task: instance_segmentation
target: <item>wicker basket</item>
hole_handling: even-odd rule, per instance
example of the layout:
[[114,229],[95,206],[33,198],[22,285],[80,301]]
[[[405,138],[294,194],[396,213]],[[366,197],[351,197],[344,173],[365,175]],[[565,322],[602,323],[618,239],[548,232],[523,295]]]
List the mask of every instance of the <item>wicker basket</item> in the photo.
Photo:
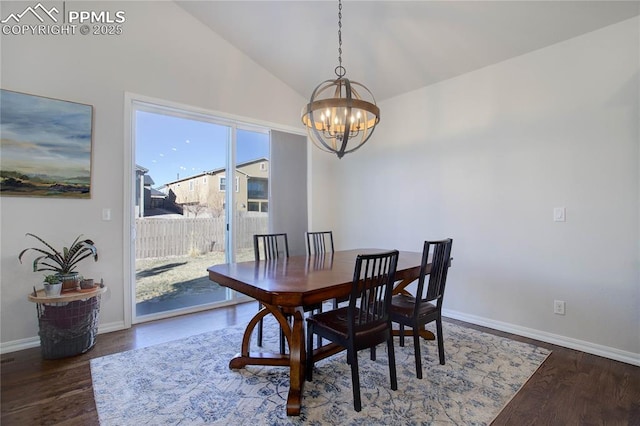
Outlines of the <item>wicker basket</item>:
[[59,303],[36,303],[40,330],[39,333],[43,359],[57,359],[81,354],[86,352],[94,346],[96,340],[100,302],[100,293],[86,299]]

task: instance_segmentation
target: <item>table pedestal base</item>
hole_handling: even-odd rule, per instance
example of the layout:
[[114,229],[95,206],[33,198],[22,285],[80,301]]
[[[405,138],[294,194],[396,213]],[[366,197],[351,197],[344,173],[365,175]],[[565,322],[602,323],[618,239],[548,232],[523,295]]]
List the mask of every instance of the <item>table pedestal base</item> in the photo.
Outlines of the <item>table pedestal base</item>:
[[[430,331],[423,328],[418,330],[419,335],[425,339],[426,340],[435,340],[435,335]],[[410,329],[408,330],[405,329],[404,334],[405,337],[409,337],[413,336],[414,331]],[[393,336],[400,336],[400,331],[398,330],[393,330]]]
[[[263,308],[252,319],[247,326],[242,340],[241,353],[235,356],[229,363],[229,369],[239,369],[249,365],[290,366],[290,387],[287,402],[287,415],[300,415],[302,394],[305,377],[305,370],[304,317],[302,307],[297,308],[292,312],[293,324],[291,325],[278,307],[262,303]],[[253,331],[257,324],[269,313],[275,317],[283,331],[289,347],[289,354],[277,354],[262,352],[250,352],[250,342]]]

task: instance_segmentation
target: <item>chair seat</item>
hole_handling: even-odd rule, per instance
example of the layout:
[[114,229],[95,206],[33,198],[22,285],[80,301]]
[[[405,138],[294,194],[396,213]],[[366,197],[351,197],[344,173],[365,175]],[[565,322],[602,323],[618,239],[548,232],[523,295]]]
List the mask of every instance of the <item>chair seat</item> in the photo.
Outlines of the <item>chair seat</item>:
[[[328,330],[333,334],[347,340],[348,330],[348,307],[343,307],[338,309],[316,314],[306,320],[313,323],[317,333],[322,334],[321,330]],[[357,341],[361,339],[369,341],[364,338],[367,336],[379,336],[387,327],[387,322],[381,322],[373,328],[370,323],[362,330],[355,329]],[[357,310],[356,317],[360,316],[360,310]]]
[[[403,294],[392,296],[391,303],[391,308],[390,312],[392,316],[401,316],[407,318],[412,318],[414,314],[415,303],[416,301],[415,297]],[[418,317],[425,317],[438,311],[437,308],[433,303],[424,303],[424,302],[419,305]]]

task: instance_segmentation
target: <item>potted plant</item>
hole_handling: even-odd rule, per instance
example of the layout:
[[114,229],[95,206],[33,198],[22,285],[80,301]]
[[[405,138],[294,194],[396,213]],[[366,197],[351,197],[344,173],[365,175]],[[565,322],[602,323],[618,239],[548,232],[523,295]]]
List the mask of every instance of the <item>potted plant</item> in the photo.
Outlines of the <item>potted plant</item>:
[[46,296],[49,297],[55,297],[60,295],[62,287],[62,281],[58,275],[45,275],[43,284]]
[[44,245],[44,248],[33,247],[27,248],[21,251],[18,258],[21,263],[25,253],[32,250],[41,254],[33,260],[33,271],[51,271],[55,272],[62,282],[62,290],[78,288],[80,278],[78,273],[75,269],[78,263],[86,258],[93,257],[94,261],[98,261],[98,256],[97,249],[93,241],[89,239],[81,240],[82,235],[78,236],[69,247],[65,247],[60,251],[56,250],[53,246],[41,238],[28,232],[26,235],[34,238]]

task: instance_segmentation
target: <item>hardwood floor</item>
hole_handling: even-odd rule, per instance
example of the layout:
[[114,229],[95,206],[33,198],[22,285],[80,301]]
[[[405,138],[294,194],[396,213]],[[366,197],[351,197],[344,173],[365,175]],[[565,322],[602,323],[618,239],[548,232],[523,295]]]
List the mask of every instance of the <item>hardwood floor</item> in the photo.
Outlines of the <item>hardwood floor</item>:
[[[99,424],[93,396],[89,359],[160,343],[240,323],[247,323],[256,311],[256,303],[245,304],[136,325],[128,330],[99,335],[95,347],[85,354],[60,360],[42,360],[39,347],[1,356],[1,424],[5,426],[16,425],[78,425],[87,426]],[[495,425],[640,425],[640,368],[623,363],[533,340],[456,321],[451,321],[487,332],[538,345],[553,350],[552,354],[494,421]]]

